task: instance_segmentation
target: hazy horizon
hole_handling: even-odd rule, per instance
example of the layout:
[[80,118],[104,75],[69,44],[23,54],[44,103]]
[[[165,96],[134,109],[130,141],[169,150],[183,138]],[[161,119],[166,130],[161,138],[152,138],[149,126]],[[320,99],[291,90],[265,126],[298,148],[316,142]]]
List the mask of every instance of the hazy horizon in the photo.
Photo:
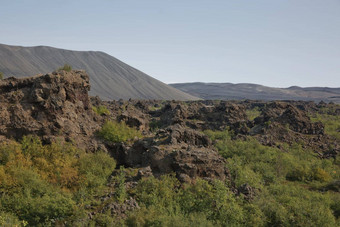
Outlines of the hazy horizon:
[[340,29],[340,2],[335,0],[317,1],[287,1],[279,0],[274,2],[269,0],[251,1],[194,1],[190,0],[186,1],[103,1],[99,3],[91,1],[73,2],[63,1],[49,2],[38,0],[26,2],[4,0],[2,4],[2,12],[0,16],[0,24],[3,34],[0,38],[0,42],[7,45],[32,46],[45,46],[82,51],[102,51],[115,57],[165,83],[201,82],[226,83],[252,83],[281,88],[293,86],[308,87],[340,87]]

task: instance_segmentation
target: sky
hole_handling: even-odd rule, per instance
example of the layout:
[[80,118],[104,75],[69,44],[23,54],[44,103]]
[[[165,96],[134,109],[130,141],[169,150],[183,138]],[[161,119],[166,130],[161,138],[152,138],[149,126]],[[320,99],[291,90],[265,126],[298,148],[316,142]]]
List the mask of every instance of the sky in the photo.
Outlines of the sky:
[[301,87],[317,86],[340,87],[340,0],[165,0],[77,0],[0,0],[1,5],[0,16],[0,43],[9,45],[32,46],[42,45],[74,50],[88,50],[103,51],[165,83],[202,82],[254,83],[276,87],[303,86]]

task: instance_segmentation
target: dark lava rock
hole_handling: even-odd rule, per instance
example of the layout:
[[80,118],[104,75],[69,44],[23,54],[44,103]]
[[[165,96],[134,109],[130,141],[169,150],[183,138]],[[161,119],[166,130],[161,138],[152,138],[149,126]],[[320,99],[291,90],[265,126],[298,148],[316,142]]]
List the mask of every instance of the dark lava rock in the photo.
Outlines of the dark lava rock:
[[135,142],[132,146],[128,146],[121,144],[109,149],[120,165],[124,165],[130,167],[150,167],[153,175],[158,176],[164,174],[176,173],[176,174],[180,180],[187,179],[194,179],[198,177],[209,179],[215,179],[226,180],[230,176],[224,159],[215,150],[210,147],[211,141],[204,135],[196,131],[184,127],[180,125],[174,125],[164,130],[160,130],[154,138],[147,138]]
[[246,184],[248,183],[244,184],[237,188],[238,195],[242,194],[246,200],[250,201],[251,200],[255,198],[256,194],[256,189],[252,187],[248,184]]
[[[98,213],[102,213],[109,214],[114,217],[121,218],[126,218],[129,212],[134,211],[132,210],[140,209],[140,208],[137,201],[133,198],[130,198],[121,203],[117,202],[107,203],[105,205]],[[89,213],[90,219],[91,219],[93,215],[97,214],[94,212],[90,214]],[[107,199],[111,198],[109,197],[105,199],[103,200],[105,201]]]
[[93,137],[93,133],[101,127],[93,119],[93,115],[88,94],[90,87],[88,75],[83,71],[73,71],[69,72],[63,71],[59,71],[48,74],[19,79],[14,78],[10,78],[0,81],[0,135],[4,135],[8,138],[20,139],[25,135],[32,134],[40,137],[47,143],[57,140],[72,141],[78,146],[85,149],[92,150],[97,149],[98,145]]

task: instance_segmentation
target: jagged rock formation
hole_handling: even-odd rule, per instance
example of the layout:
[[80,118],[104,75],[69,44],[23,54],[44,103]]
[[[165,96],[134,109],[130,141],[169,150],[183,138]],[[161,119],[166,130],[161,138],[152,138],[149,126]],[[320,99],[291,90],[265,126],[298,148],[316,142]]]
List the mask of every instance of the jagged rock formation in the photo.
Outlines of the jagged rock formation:
[[[320,108],[335,105],[331,104],[297,101],[276,101],[272,102],[252,101],[208,101],[188,102],[171,101],[167,102],[143,101],[133,101],[121,103],[117,102],[110,102],[107,106],[113,110],[123,111],[127,115],[137,115],[141,116],[149,122],[150,130],[155,130],[159,129],[158,134],[170,130],[172,126],[179,125],[184,128],[202,131],[209,129],[214,130],[222,130],[227,129],[232,130],[235,138],[244,138],[251,135],[264,145],[279,147],[281,143],[289,143],[287,144],[301,143],[305,148],[309,148],[317,153],[322,157],[335,157],[339,150],[338,142],[324,133],[324,125],[320,122],[312,122],[308,115],[316,113]],[[253,120],[249,120],[245,110],[257,107],[260,111],[259,116]],[[340,109],[335,109],[334,115]],[[194,141],[194,136],[190,142]],[[171,140],[175,141],[176,137]]]
[[[109,116],[98,116],[92,110],[88,92],[90,88],[89,78],[85,71],[57,71],[49,74],[20,79],[10,78],[0,81],[0,135],[19,140],[25,135],[33,134],[39,136],[46,144],[55,141],[68,141],[86,150],[93,151],[100,149],[110,151],[119,163],[131,167],[151,167],[153,175],[160,175],[175,172],[178,177],[186,181],[198,177],[226,179],[228,172],[225,166],[226,164],[222,157],[210,147],[211,141],[204,135],[194,130],[186,128],[180,125],[170,126],[165,130],[161,130],[153,137],[140,140],[131,145],[106,143],[106,148],[102,143],[101,139],[96,137],[95,133],[106,120],[111,118],[121,121],[125,121],[129,126],[134,127],[147,133],[150,116],[146,113],[146,109],[133,107],[126,102],[110,102],[106,104],[98,99],[93,99],[93,103],[102,104],[115,109]],[[138,101],[137,106],[143,107],[142,103]]]
[[211,142],[207,136],[194,130],[186,128],[177,124],[167,128],[164,130],[159,130],[155,136],[138,141],[131,146],[126,146],[122,144],[116,144],[109,149],[118,162],[119,164],[131,167],[149,167],[154,175],[158,176],[164,174],[169,174],[174,172],[181,181],[188,182],[198,177],[209,179],[215,179],[226,180],[229,175],[225,160],[211,147]]
[[85,149],[96,149],[96,143],[93,142],[93,133],[101,127],[93,120],[94,116],[92,111],[88,94],[90,87],[88,75],[83,71],[73,71],[71,72],[61,71],[44,75],[38,75],[33,77],[18,79],[13,77],[0,81],[0,135],[4,135],[8,138],[20,139],[25,135],[31,134],[39,136],[47,143],[58,140],[67,141],[72,141],[78,146]]
[[[108,211],[110,215],[121,218],[126,218],[129,212],[130,212],[136,209],[140,209],[140,208],[137,202],[134,198],[129,198],[122,203],[116,202],[114,202],[106,204],[105,205],[99,212],[100,213],[106,213],[107,215]],[[112,196],[113,195],[109,195],[100,199],[103,202],[111,198]],[[96,214],[97,213],[93,212],[89,215],[91,219],[93,217],[91,216]]]
[[245,112],[245,108],[241,105],[234,103],[222,101],[217,103],[209,102],[192,102],[188,104],[185,104],[177,102],[171,102],[166,104],[163,109],[154,113],[150,113],[155,117],[159,118],[160,125],[166,125],[181,124],[194,129],[205,130],[209,129],[214,130],[222,130],[227,128],[225,127],[229,127],[233,130],[239,130],[241,129],[240,125],[245,124],[247,117]]
[[[33,134],[39,136],[46,144],[55,141],[70,141],[79,147],[90,151],[103,150],[108,152],[117,160],[118,164],[139,169],[139,177],[158,176],[165,174],[175,173],[179,180],[183,182],[190,182],[197,178],[230,180],[230,176],[225,159],[220,156],[207,136],[201,132],[207,130],[232,130],[233,139],[238,138],[245,139],[251,136],[263,144],[269,146],[281,147],[282,143],[292,144],[301,143],[304,147],[312,150],[324,158],[335,157],[339,152],[338,141],[324,133],[324,125],[320,122],[312,122],[307,114],[312,113],[331,104],[307,102],[272,102],[268,103],[251,101],[240,102],[232,101],[197,101],[193,102],[144,100],[114,101],[102,101],[97,97],[89,98],[88,93],[90,87],[88,75],[83,71],[59,71],[23,79],[9,78],[0,81],[0,140],[13,138],[19,140],[25,135]],[[107,120],[123,121],[128,125],[143,132],[144,137],[129,143],[116,143],[105,141],[97,137],[96,133]],[[252,199],[255,191],[246,185],[237,191]],[[252,120],[248,119],[247,110],[255,107],[260,110],[259,116]],[[98,115],[92,110],[92,106],[104,106],[110,111],[102,115]],[[338,113],[339,109],[334,109],[334,114]]]

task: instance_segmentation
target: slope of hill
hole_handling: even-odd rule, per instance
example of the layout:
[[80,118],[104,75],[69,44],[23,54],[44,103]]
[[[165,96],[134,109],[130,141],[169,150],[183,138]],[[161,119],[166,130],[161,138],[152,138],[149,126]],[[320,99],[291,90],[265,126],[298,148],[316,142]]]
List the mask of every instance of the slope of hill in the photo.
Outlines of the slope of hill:
[[214,99],[229,100],[233,99],[238,100],[248,99],[259,100],[293,100],[316,101],[316,102],[321,101],[340,103],[340,88],[316,87],[309,87],[305,88],[294,86],[287,88],[276,88],[253,84],[242,83],[238,84],[226,83],[179,83],[177,84],[169,84],[173,87],[200,98],[205,99],[209,99],[216,100]]
[[83,69],[90,75],[91,87],[90,95],[97,95],[106,100],[117,99],[140,99],[177,100],[193,100],[197,98],[178,90],[163,83],[103,52],[89,51],[75,51],[60,49],[44,46],[30,47],[12,46],[0,44],[0,72],[4,72],[5,78],[10,76],[23,77],[30,76],[42,73],[47,73],[52,71],[67,63],[75,69]]

